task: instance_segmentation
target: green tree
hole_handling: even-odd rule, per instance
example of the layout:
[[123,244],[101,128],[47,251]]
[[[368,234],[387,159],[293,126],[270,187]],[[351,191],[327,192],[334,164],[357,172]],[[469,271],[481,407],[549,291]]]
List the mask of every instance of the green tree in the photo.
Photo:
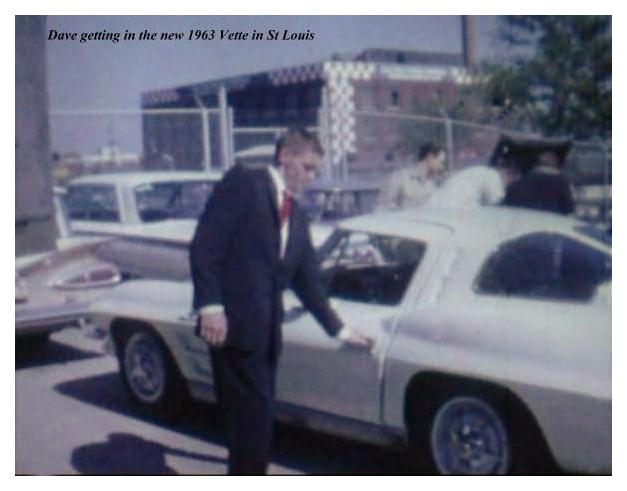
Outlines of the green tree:
[[505,16],[502,22],[500,35],[504,41],[513,47],[518,47],[527,54],[516,57],[510,64],[493,65],[487,70],[490,75],[486,84],[486,89],[494,105],[500,108],[504,117],[514,114],[528,121],[537,129],[548,135],[565,135],[580,139],[588,139],[594,137],[611,138],[611,16]]

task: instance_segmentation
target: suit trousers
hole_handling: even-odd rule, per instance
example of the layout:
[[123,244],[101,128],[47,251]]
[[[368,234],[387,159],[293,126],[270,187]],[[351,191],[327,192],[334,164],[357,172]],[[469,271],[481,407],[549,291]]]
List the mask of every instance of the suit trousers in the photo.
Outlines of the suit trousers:
[[267,350],[243,350],[227,346],[223,348],[210,350],[215,386],[219,404],[226,417],[229,448],[228,473],[235,475],[261,475],[266,473],[271,454],[274,419],[274,403],[277,362],[278,355],[270,344]]

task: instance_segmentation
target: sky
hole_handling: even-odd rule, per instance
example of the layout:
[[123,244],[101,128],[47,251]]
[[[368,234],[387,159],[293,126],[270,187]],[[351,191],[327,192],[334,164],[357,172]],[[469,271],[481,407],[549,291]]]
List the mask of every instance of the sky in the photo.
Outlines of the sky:
[[[48,16],[46,29],[64,33],[77,33],[77,39],[46,39],[52,146],[55,151],[70,151],[95,152],[99,146],[112,141],[123,150],[139,152],[139,116],[77,116],[55,115],[55,111],[88,110],[138,109],[142,91],[178,86],[213,79],[326,60],[336,53],[356,54],[368,48],[388,48],[455,53],[461,52],[461,16]],[[197,30],[264,31],[272,29],[315,33],[314,39],[309,41],[195,40],[162,41],[138,40],[114,42],[110,40],[90,40],[80,43],[81,33],[123,33],[127,30],[138,34],[144,30],[154,33],[173,32],[188,33]],[[497,18],[493,16],[474,16],[478,58],[482,59],[503,55],[504,47],[497,42]]]

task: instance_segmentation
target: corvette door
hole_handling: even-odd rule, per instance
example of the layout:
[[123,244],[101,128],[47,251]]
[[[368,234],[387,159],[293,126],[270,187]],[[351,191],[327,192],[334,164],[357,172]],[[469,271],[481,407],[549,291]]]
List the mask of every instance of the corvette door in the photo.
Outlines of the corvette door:
[[283,326],[283,345],[277,387],[277,399],[295,406],[369,422],[377,422],[380,414],[380,395],[386,347],[393,334],[397,317],[401,311],[406,294],[417,273],[429,260],[426,243],[397,237],[347,231],[334,234],[321,262],[331,303],[347,326],[355,328],[374,339],[376,344],[372,352],[350,348],[325,333],[312,316],[304,311],[300,303],[291,292],[285,295],[286,316]]

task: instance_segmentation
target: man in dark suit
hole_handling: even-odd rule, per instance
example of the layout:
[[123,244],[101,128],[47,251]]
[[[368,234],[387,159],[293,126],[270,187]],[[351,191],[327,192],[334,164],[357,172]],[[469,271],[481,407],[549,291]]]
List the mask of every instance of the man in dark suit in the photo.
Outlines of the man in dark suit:
[[319,168],[323,152],[316,138],[303,129],[294,129],[285,133],[278,141],[275,154],[275,167],[252,169],[236,166],[229,170],[214,190],[200,219],[191,245],[190,256],[194,290],[193,306],[199,313],[199,334],[210,343],[214,382],[219,402],[226,412],[229,434],[229,474],[265,474],[270,456],[273,421],[273,410],[277,362],[281,351],[282,291],[290,286],[329,335],[338,337],[343,342],[365,349],[372,348],[372,340],[345,326],[329,305],[322,282],[316,255],[311,242],[306,214],[295,199],[314,178]]
[[539,155],[538,165],[529,172],[510,184],[507,189],[503,204],[509,206],[521,207],[558,213],[565,215],[573,213],[574,209],[574,202],[570,182],[560,171],[558,157],[554,152],[546,151]]

